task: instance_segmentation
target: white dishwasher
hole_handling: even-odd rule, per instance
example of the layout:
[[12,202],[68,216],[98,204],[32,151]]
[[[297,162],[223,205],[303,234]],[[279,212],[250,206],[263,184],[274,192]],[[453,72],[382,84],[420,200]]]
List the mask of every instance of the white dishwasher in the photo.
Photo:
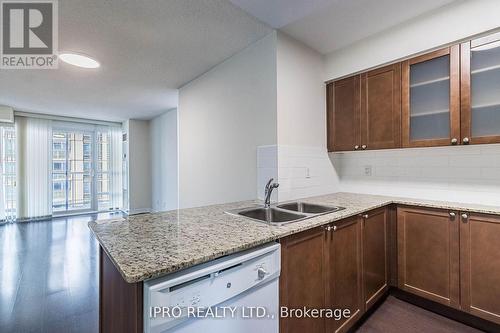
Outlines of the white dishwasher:
[[256,332],[277,333],[279,329],[279,286],[280,264],[280,244],[274,243],[265,246],[228,256],[156,279],[149,280],[144,283],[144,332],[149,333],[189,333],[193,332],[212,333],[252,333]]

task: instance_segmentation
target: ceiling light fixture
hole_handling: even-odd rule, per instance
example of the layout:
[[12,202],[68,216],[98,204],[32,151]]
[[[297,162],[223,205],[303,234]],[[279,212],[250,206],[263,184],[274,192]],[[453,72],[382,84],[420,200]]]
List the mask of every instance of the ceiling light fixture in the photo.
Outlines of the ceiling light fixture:
[[101,64],[97,61],[93,59],[88,56],[82,54],[72,53],[66,52],[68,53],[62,53],[57,57],[63,61],[69,64],[79,67],[91,69],[99,68]]

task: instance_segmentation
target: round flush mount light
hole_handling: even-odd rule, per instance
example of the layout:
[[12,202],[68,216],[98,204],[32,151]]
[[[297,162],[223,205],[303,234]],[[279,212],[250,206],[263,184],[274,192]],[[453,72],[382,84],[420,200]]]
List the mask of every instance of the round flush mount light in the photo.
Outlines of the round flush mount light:
[[78,67],[92,69],[98,68],[100,67],[100,63],[94,59],[86,55],[74,53],[66,52],[67,53],[62,53],[58,55],[59,59],[67,63]]

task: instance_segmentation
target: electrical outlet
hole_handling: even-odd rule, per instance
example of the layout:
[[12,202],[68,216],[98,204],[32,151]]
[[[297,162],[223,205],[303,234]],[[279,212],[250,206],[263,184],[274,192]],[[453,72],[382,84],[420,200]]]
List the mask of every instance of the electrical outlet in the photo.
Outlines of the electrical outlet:
[[364,172],[365,176],[372,176],[372,166],[370,165],[364,167]]

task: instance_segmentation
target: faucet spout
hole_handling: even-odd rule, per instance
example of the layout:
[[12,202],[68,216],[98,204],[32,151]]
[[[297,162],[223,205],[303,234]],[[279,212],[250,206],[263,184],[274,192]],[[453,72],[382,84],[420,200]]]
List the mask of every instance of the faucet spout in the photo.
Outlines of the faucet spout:
[[274,179],[272,177],[268,182],[265,187],[265,197],[264,206],[267,208],[271,207],[270,206],[271,194],[274,189],[279,187],[279,183],[273,183]]

